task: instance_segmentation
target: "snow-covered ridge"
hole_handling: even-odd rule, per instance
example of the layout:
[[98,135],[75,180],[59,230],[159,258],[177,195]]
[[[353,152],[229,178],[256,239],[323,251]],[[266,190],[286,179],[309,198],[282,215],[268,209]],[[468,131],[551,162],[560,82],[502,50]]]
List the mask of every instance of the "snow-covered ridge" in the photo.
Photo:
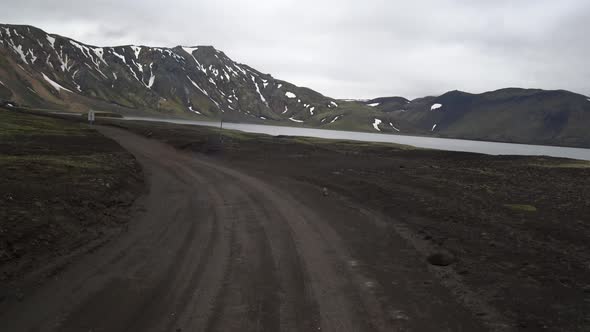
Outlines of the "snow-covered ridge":
[[16,26],[0,26],[0,49],[5,50],[23,71],[47,84],[47,88],[79,94],[90,98],[115,100],[133,94],[132,107],[142,107],[162,109],[181,109],[188,112],[210,115],[218,110],[242,112],[257,118],[275,119],[279,116],[287,121],[306,122],[308,118],[323,116],[328,121],[336,121],[341,118],[325,112],[339,106],[336,100],[307,95],[306,91],[249,67],[235,62],[223,53],[210,46],[180,46],[169,48],[129,45],[106,47],[90,45],[57,35],[50,35],[38,29]]

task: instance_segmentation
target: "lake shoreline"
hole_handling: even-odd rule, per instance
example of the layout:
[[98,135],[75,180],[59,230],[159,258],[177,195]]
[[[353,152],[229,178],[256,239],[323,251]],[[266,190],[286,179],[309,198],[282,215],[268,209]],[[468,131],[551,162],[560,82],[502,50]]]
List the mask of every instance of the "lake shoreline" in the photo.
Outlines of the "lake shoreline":
[[[450,151],[478,153],[497,155],[547,156],[551,157],[567,158],[590,161],[590,149],[575,147],[526,144],[448,138],[406,135],[396,135],[392,134],[345,131],[328,129],[307,128],[284,126],[223,122],[223,128],[258,134],[296,136],[364,142],[391,143],[409,145],[420,148]],[[221,122],[195,121],[191,120],[136,117],[124,117],[124,121],[137,121],[170,123],[182,125],[192,125],[212,127],[219,127]]]

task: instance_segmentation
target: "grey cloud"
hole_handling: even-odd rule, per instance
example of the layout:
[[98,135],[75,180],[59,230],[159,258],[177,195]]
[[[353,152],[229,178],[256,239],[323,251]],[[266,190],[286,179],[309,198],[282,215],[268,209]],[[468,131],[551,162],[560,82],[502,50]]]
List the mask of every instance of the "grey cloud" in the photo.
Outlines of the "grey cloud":
[[412,97],[439,94],[452,89],[480,92],[510,86],[568,89],[589,95],[590,68],[586,64],[590,48],[586,35],[590,28],[590,2],[583,0],[496,0],[416,0],[409,2],[381,0],[354,1],[350,0],[260,0],[256,1],[222,0],[212,2],[181,0],[164,2],[155,0],[135,1],[130,0],[85,2],[64,0],[44,1],[23,0],[16,3],[0,0],[3,9],[0,15],[0,22],[36,25],[46,30],[96,45],[138,44],[164,46],[207,44],[216,46],[237,61],[245,63],[278,78],[315,89],[327,95],[340,98],[364,98],[389,95]]

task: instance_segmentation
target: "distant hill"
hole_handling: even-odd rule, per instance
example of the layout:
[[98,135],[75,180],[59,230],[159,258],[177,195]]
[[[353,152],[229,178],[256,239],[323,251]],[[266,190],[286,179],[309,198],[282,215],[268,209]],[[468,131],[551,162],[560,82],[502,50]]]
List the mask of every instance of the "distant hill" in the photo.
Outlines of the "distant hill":
[[66,37],[50,34],[31,26],[0,24],[0,104],[19,105],[39,109],[85,112],[90,109],[127,114],[236,121],[398,134],[434,136],[512,142],[590,147],[590,100],[585,96],[566,91],[551,91],[512,88],[477,94],[453,91],[440,95],[409,100],[402,97],[383,97],[370,100],[336,100],[308,88],[300,87],[234,61],[221,51],[209,46],[163,48],[133,45],[109,47],[92,46]]
[[590,147],[590,100],[585,96],[562,90],[552,91],[533,89],[508,88],[480,94],[472,94],[460,91],[451,91],[440,96],[417,99],[407,104],[404,110],[392,111],[386,108],[382,109],[394,121],[407,122],[415,133],[428,134],[444,137],[526,143]]

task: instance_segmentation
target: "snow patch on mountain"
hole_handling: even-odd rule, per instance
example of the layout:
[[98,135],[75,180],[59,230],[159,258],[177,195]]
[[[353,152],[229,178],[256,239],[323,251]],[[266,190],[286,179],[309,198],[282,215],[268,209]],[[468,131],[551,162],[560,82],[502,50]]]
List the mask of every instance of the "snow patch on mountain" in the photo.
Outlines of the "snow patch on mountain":
[[89,48],[76,42],[72,40],[69,41],[71,45],[79,49],[84,56],[90,58],[91,56],[89,49]]
[[[238,74],[232,67],[225,65],[225,68],[232,74],[230,75],[234,77],[238,76]],[[228,80],[229,82],[229,77]]]
[[21,35],[20,35],[16,29],[13,29],[14,34],[22,39],[23,38],[25,38]]
[[252,81],[261,100],[268,108],[269,106],[269,105],[267,101],[264,96],[263,96],[255,79],[254,76],[251,76]]
[[335,122],[341,118],[343,116],[339,115],[337,116],[332,120],[328,123],[331,124]]
[[19,45],[17,46],[11,41],[9,44],[14,51],[19,55],[24,63],[28,64],[27,59],[26,61],[26,56],[23,50],[22,45]]
[[143,73],[143,66],[140,64],[136,62],[134,62],[136,61],[132,59],[132,63],[138,68],[139,72]]
[[104,52],[103,48],[95,48],[93,49],[92,49],[95,54],[104,64],[108,66],[108,64],[104,59]]
[[34,54],[32,49],[29,49],[28,55],[29,54],[31,58],[31,63],[34,64],[37,59],[37,58]]
[[437,103],[436,103],[431,106],[431,110],[435,110],[440,108],[444,105]]
[[309,110],[310,113],[313,117],[314,113],[315,107],[311,107]]
[[382,122],[382,120],[375,118],[373,124],[374,129],[378,131],[381,131],[379,127],[379,126]]
[[138,46],[130,46],[130,47],[133,51],[136,59],[139,59],[139,56],[142,50],[142,48]]
[[187,77],[187,78],[197,89],[201,91],[204,95],[209,96],[209,94],[196,83],[188,76]]
[[55,44],[56,38],[52,37],[48,35],[47,34],[46,38],[50,44],[52,48],[55,48]]
[[111,53],[117,57],[122,60],[123,63],[127,64],[126,58],[122,55],[118,53],[113,49],[112,51],[111,49]]
[[193,54],[193,52],[197,50],[199,48],[197,47],[185,47],[181,46],[182,49],[191,56],[197,65],[198,69],[204,73],[206,74],[206,70],[203,65],[199,62]]
[[198,111],[197,111],[192,108],[192,106],[190,106],[188,107],[189,111],[190,111],[192,112],[200,115],[202,113]]
[[393,124],[394,123],[389,122],[391,123],[389,123],[392,128],[397,131],[400,132],[400,129],[396,128]]
[[10,39],[12,37],[11,34],[10,30],[7,28],[3,28]]
[[72,91],[62,86],[56,82],[52,80],[47,76],[43,73],[42,74],[43,78],[55,89],[59,92],[60,90],[64,90],[73,93]]
[[335,107],[338,107],[338,104],[336,102],[332,101],[331,100],[330,104]]
[[141,82],[138,77],[136,73],[133,71],[132,67],[128,64],[126,64],[127,68],[128,68],[132,75],[136,80]]
[[373,107],[379,106],[381,104],[379,103],[370,103],[372,104],[368,104],[368,106]]
[[58,55],[57,52],[56,52],[58,59],[61,64],[61,67],[60,67],[63,72],[67,72],[72,68],[74,64],[70,62],[68,55],[68,54],[63,55],[63,50],[60,50],[60,52]]
[[303,120],[293,119],[295,118],[291,117],[288,119],[294,122],[300,123],[304,122]]
[[434,131],[437,126],[437,124],[434,124],[431,130],[432,131]]
[[286,97],[290,99],[293,99],[298,97],[293,93],[288,91],[287,91],[285,94]]
[[149,81],[147,85],[148,88],[151,89],[155,81],[156,76],[155,75],[153,72],[153,61],[150,65],[150,77]]

